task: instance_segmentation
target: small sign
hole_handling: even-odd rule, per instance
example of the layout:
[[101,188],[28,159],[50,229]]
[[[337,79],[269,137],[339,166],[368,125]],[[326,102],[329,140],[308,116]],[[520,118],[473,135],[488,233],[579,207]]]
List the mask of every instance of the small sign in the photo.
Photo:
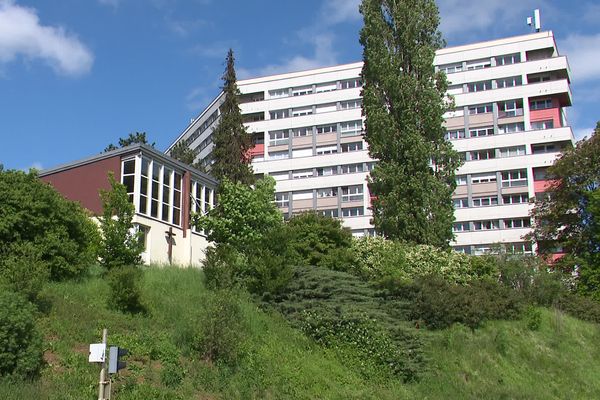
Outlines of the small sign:
[[89,349],[89,362],[92,363],[101,363],[105,362],[105,360],[106,344],[102,343],[99,343],[95,344],[90,344]]

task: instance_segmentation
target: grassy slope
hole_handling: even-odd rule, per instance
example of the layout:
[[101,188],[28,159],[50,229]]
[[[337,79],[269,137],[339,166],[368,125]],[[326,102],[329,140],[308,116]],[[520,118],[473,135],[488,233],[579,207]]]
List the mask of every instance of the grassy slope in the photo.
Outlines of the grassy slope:
[[99,367],[87,363],[87,345],[99,341],[102,327],[109,328],[109,342],[130,348],[131,354],[127,371],[118,377],[113,389],[114,399],[313,399],[488,398],[509,399],[594,398],[600,390],[600,366],[597,362],[599,355],[600,327],[545,310],[540,331],[529,331],[524,321],[489,323],[483,328],[474,332],[459,326],[441,332],[426,332],[431,369],[420,383],[404,385],[397,382],[379,383],[365,380],[350,366],[341,364],[333,354],[316,346],[277,316],[265,314],[249,301],[241,300],[249,337],[243,346],[245,356],[237,369],[212,365],[194,358],[185,346],[199,320],[203,299],[209,295],[202,286],[201,274],[196,270],[151,269],[146,272],[143,297],[149,311],[145,316],[128,316],[108,310],[104,303],[108,293],[107,285],[100,278],[92,278],[80,283],[51,284],[45,294],[52,307],[40,322],[46,338],[48,364],[39,382],[28,384],[0,384],[0,399],[93,399],[96,395]]

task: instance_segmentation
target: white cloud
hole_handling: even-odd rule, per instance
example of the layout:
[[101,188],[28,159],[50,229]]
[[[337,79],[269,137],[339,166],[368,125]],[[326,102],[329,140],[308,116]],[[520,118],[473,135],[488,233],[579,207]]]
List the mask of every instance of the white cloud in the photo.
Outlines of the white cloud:
[[67,32],[61,27],[45,26],[41,24],[35,10],[17,5],[11,0],[0,0],[0,64],[5,64],[15,60],[19,55],[28,59],[41,59],[48,63],[56,72],[68,75],[79,75],[89,72],[93,63],[93,56],[90,50],[73,35]]
[[324,4],[320,11],[321,22],[328,25],[334,25],[340,23],[353,21],[361,19],[359,8],[360,0],[327,0]]
[[600,34],[588,35],[573,34],[569,36],[564,40],[560,42],[559,48],[561,53],[566,55],[572,70],[573,80],[576,83],[600,78],[600,68],[597,63],[600,59]]

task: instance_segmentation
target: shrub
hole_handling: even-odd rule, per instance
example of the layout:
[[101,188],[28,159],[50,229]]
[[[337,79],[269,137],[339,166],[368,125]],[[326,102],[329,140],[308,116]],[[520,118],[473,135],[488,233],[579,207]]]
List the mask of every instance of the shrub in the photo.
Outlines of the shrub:
[[324,266],[334,269],[343,269],[352,264],[350,249],[352,242],[352,234],[349,228],[342,227],[341,220],[324,216],[317,212],[309,211],[294,216],[287,222],[288,234],[290,238],[290,246],[298,265]]
[[439,276],[430,276],[416,279],[413,283],[396,286],[391,294],[410,301],[412,305],[411,316],[416,320],[423,321],[427,327],[434,329],[443,329],[457,322],[474,329],[478,328],[485,320],[500,319],[513,319],[519,316],[522,305],[522,299],[513,291],[492,280],[487,279],[473,281],[468,285],[462,285],[451,283]]
[[27,242],[18,242],[8,247],[7,254],[0,254],[0,286],[4,288],[25,295],[29,301],[34,302],[38,300],[38,295],[49,278],[49,272],[47,264],[43,262],[37,248],[33,243]]
[[110,270],[108,277],[109,286],[111,290],[110,293],[109,305],[123,312],[137,313],[145,311],[145,307],[141,304],[141,298],[140,283],[142,276],[142,272],[137,266],[119,266]]
[[541,312],[537,307],[529,306],[525,313],[525,317],[528,329],[535,331],[539,330],[542,320]]
[[243,316],[237,299],[231,291],[222,290],[210,293],[202,305],[203,309],[198,325],[197,332],[193,340],[192,347],[203,358],[212,362],[220,362],[230,365],[235,365],[242,355],[244,332]]
[[572,293],[565,293],[557,299],[555,306],[560,310],[582,320],[596,323],[600,323],[600,302],[596,301],[591,298]]
[[23,296],[4,289],[0,294],[0,376],[6,376],[18,378],[29,378],[37,375],[41,368],[43,360],[42,340],[35,323],[35,308]]
[[28,243],[35,248],[35,252],[48,270],[51,279],[58,280],[80,276],[90,264],[95,263],[98,238],[98,230],[87,214],[78,204],[66,200],[49,185],[39,180],[35,172],[26,173],[18,171],[0,171],[0,255],[9,255],[14,244]]

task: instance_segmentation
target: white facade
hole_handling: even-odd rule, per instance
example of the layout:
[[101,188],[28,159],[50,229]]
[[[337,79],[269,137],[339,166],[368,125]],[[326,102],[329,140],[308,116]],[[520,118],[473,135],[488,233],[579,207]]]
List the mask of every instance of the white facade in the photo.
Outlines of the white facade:
[[[448,92],[455,98],[455,109],[445,114],[448,138],[465,158],[465,163],[457,172],[455,241],[453,245],[457,250],[480,254],[496,243],[504,243],[510,248],[531,251],[531,246],[521,238],[530,228],[528,200],[544,189],[544,169],[552,164],[561,149],[573,144],[573,133],[567,123],[564,108],[571,105],[570,72],[566,57],[559,56],[551,31],[444,49],[437,52],[435,65],[447,73],[450,86]],[[272,175],[277,181],[276,202],[285,214],[308,209],[317,209],[328,215],[340,217],[356,236],[372,233],[370,201],[366,180],[368,172],[374,165],[362,136],[360,71],[362,62],[239,81],[241,109],[249,132],[255,135],[252,165],[256,174]],[[199,159],[205,159],[212,147],[210,137],[218,115],[217,109],[222,100],[221,95],[179,136],[176,143],[184,139],[191,148],[200,148]]]

